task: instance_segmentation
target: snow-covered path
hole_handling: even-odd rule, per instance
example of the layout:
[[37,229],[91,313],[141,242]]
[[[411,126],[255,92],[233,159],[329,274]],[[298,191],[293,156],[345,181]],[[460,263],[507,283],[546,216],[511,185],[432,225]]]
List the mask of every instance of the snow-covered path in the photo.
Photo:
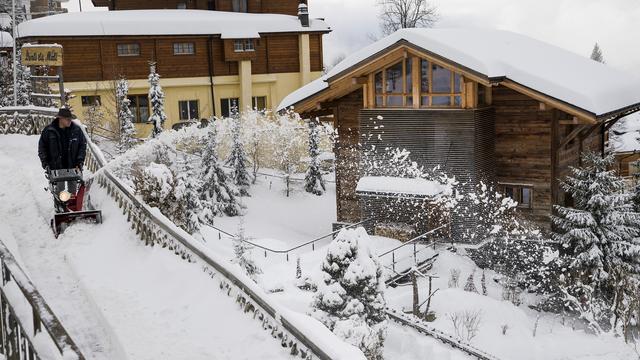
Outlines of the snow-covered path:
[[56,240],[48,226],[52,211],[50,195],[44,189],[46,183],[36,155],[37,137],[10,135],[0,137],[0,177],[3,183],[0,189],[0,237],[14,253],[40,291],[88,359],[131,360],[161,359],[174,360],[221,359],[274,359],[289,358],[285,351],[254,321],[241,312],[233,300],[217,289],[217,282],[209,278],[195,265],[181,261],[167,250],[144,247],[130,230],[126,220],[101,188],[92,189],[94,205],[103,210],[104,221],[102,225],[76,223]]

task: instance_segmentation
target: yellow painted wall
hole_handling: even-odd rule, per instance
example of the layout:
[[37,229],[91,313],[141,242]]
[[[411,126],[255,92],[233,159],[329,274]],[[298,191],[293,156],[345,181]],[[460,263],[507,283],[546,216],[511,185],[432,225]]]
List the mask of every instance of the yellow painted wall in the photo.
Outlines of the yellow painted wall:
[[[165,93],[165,111],[167,115],[166,129],[179,121],[179,111],[178,102],[182,100],[198,100],[200,118],[208,118],[212,116],[213,106],[211,99],[210,81],[208,77],[201,77],[197,78],[183,78],[161,79],[161,85]],[[281,73],[275,74],[251,75],[251,96],[267,96],[267,108],[275,108],[285,96],[298,89],[302,79],[300,73]],[[69,102],[78,117],[83,118],[83,111],[88,108],[81,105],[81,96],[100,95],[102,103],[102,109],[106,114],[108,124],[104,126],[113,129],[117,124],[115,117],[115,100],[113,92],[113,83],[108,81],[100,82],[73,82],[65,83],[65,87],[71,90],[76,97]],[[240,80],[239,76],[221,76],[213,78],[215,102],[215,115],[221,117],[220,100],[226,98],[241,98]],[[149,84],[146,79],[129,80],[129,95],[144,95],[148,93]],[[151,124],[136,124],[139,137],[149,136],[151,129]],[[311,78],[315,79],[321,76],[321,72],[313,72]]]

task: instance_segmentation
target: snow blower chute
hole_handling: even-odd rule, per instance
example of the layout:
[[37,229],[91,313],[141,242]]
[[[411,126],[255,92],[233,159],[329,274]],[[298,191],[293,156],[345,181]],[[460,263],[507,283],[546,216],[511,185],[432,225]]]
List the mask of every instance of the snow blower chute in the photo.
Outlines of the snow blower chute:
[[67,225],[78,219],[88,219],[92,220],[96,223],[102,223],[102,214],[100,210],[95,210],[89,201],[88,193],[90,182],[86,183],[82,177],[82,172],[76,169],[62,169],[60,170],[49,170],[47,174],[49,182],[49,187],[54,199],[55,214],[51,222],[51,226],[55,236],[57,238]]

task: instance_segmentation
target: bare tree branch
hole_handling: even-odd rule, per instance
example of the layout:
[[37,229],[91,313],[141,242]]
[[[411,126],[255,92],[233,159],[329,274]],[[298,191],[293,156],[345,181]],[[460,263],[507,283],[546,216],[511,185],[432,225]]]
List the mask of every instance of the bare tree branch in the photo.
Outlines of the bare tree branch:
[[388,35],[402,28],[431,27],[438,21],[439,17],[436,7],[427,0],[378,0],[378,4],[383,9],[380,16],[381,20],[381,29],[384,36]]

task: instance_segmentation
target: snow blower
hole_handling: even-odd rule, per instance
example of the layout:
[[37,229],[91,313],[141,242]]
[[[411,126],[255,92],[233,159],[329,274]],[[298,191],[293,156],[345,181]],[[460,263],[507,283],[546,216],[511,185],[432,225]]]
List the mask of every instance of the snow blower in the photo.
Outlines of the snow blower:
[[49,189],[53,196],[54,200],[55,213],[54,217],[51,221],[51,226],[56,238],[61,234],[66,226],[78,219],[88,219],[98,223],[102,223],[102,211],[94,209],[89,200],[88,192],[90,183],[85,183],[82,177],[82,172],[77,169],[62,169],[60,170],[48,170],[47,175],[49,182]]

